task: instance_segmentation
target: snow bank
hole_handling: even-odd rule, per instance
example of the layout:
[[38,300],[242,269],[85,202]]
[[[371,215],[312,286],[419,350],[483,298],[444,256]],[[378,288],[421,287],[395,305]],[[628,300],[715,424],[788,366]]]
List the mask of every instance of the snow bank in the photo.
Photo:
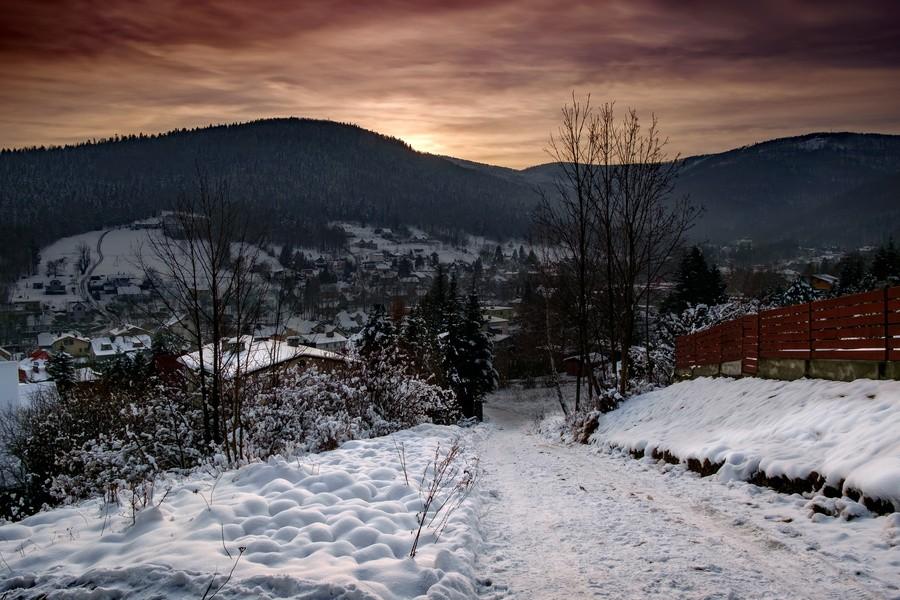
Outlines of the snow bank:
[[849,383],[818,380],[777,381],[751,378],[736,380],[724,378],[702,378],[680,383],[630,399],[617,410],[602,416],[590,442],[651,454],[668,452],[684,461],[695,459],[721,465],[716,476],[723,480],[747,480],[759,473],[771,478],[805,479],[815,473],[824,478],[826,485],[861,492],[864,496],[893,503],[895,509],[900,511],[900,382],[861,380]]
[[[378,599],[423,598],[447,600],[474,597],[473,574],[477,493],[458,508],[438,541],[431,531],[424,532],[415,560],[408,557],[421,503],[415,485],[439,444],[446,449],[456,436],[465,435],[460,428],[424,425],[386,437],[348,442],[337,450],[290,461],[280,457],[224,473],[217,482],[208,474],[175,484],[163,502],[140,512],[133,526],[127,510],[112,508],[108,518],[100,500],[39,513],[22,521],[0,527],[1,576],[0,595],[17,598],[42,597],[53,590],[53,597],[201,598],[214,578],[213,592],[233,567],[234,573],[217,597]],[[403,444],[411,486],[406,484],[396,444]]]

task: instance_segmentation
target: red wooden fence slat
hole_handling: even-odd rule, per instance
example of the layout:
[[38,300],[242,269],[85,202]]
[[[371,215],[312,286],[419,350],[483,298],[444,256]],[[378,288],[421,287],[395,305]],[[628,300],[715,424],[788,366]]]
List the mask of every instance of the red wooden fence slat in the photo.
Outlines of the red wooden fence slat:
[[758,372],[759,358],[816,358],[854,360],[900,360],[900,286],[880,290],[764,311],[727,322],[697,333],[679,337],[676,343],[676,363],[680,368],[740,360],[742,373],[753,374]]

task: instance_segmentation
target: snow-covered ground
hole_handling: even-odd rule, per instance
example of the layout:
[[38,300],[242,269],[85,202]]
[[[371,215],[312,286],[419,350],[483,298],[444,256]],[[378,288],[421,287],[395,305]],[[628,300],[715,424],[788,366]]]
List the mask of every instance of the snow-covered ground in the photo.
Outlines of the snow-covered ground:
[[784,476],[793,479],[805,479],[812,473],[819,473],[832,488],[861,491],[865,496],[890,502],[900,511],[900,382],[863,380],[848,383],[820,380],[777,381],[753,378],[734,380],[726,378],[701,378],[683,382],[633,398],[617,410],[601,417],[598,429],[591,439],[595,443],[651,453],[655,449],[669,452],[683,460],[692,458],[722,465],[717,474],[719,481],[748,480],[759,471],[769,477]]
[[[357,224],[341,222],[333,223],[341,227],[349,236],[348,244],[351,252],[365,254],[365,250],[353,247],[358,242],[363,241],[374,242],[378,250],[387,250],[396,254],[420,253],[427,258],[434,252],[438,253],[440,262],[449,263],[457,261],[472,263],[478,258],[481,250],[485,247],[493,253],[498,243],[480,236],[467,236],[466,244],[457,246],[445,243],[433,238],[423,231],[414,227],[408,227],[412,235],[422,241],[411,241],[397,242],[386,238],[375,230],[386,230],[375,226],[364,226]],[[507,242],[505,251],[510,254],[513,249],[518,249],[520,242]]]
[[846,520],[810,514],[807,497],[783,494],[743,482],[702,478],[682,467],[647,458],[636,460],[623,451],[610,451],[601,446],[569,445],[535,431],[545,412],[551,420],[559,411],[552,391],[540,390],[508,390],[492,397],[485,408],[487,425],[478,433],[482,459],[485,506],[481,524],[485,545],[478,562],[480,597],[485,600],[514,599],[542,600],[567,598],[742,599],[900,598],[900,514]]
[[[900,513],[877,517],[864,514],[850,521],[810,511],[808,497],[784,494],[732,478],[701,477],[683,467],[646,457],[636,461],[625,451],[605,445],[572,445],[547,432],[559,410],[550,389],[509,389],[493,395],[485,407],[487,424],[469,430],[425,425],[387,438],[351,442],[335,451],[288,461],[277,459],[224,473],[213,491],[213,476],[198,476],[175,485],[160,506],[143,511],[132,526],[125,508],[106,518],[100,501],[45,512],[0,529],[1,598],[59,597],[64,598],[131,597],[201,598],[212,580],[216,589],[234,566],[234,575],[217,596],[277,598],[461,598],[541,600],[580,598],[791,599],[900,598]],[[415,559],[407,558],[420,502],[414,479],[428,461],[436,443],[445,446],[460,433],[480,456],[483,471],[479,492],[457,511],[439,541],[429,534]],[[404,444],[412,486],[405,483],[395,442]],[[697,413],[690,425],[702,434],[704,425]],[[631,420],[631,431],[652,421]],[[889,392],[875,389],[875,401]],[[865,420],[875,427],[877,414]],[[802,448],[806,437],[793,438]]]
[[[387,437],[349,442],[336,451],[290,460],[278,458],[223,473],[218,481],[210,475],[198,475],[173,485],[168,495],[158,487],[155,506],[140,511],[133,526],[126,508],[108,510],[99,500],[43,512],[19,522],[0,527],[1,572],[0,597],[10,598],[112,598],[195,598],[208,597],[234,572],[216,596],[221,598],[382,599],[418,598],[463,599],[474,597],[472,564],[479,541],[475,527],[478,495],[470,497],[452,516],[442,535],[435,541],[433,530],[426,530],[415,558],[409,556],[421,502],[416,485],[439,443],[445,450],[455,437],[470,435],[459,428],[425,425]],[[405,482],[398,445],[404,448],[410,486]]]

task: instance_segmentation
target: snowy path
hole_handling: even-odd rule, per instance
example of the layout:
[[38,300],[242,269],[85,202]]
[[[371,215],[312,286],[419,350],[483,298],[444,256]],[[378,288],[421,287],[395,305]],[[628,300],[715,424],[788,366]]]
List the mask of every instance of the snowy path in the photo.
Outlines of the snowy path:
[[[742,483],[727,485],[672,468],[596,452],[590,447],[557,445],[532,431],[536,406],[495,397],[485,408],[488,426],[480,441],[487,503],[482,521],[485,544],[479,565],[481,599],[673,598],[900,598],[900,548],[878,543],[885,518],[863,522],[818,524],[810,522],[799,498],[782,495]],[[847,552],[848,536],[859,535],[859,543]]]

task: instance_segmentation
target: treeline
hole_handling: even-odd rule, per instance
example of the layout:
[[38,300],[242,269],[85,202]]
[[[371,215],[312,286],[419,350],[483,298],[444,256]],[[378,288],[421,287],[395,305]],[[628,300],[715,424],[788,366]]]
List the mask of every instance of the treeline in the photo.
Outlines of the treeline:
[[319,243],[328,230],[322,226],[330,220],[352,219],[392,227],[408,223],[450,239],[462,231],[499,239],[524,233],[535,195],[531,187],[457,165],[440,157],[418,153],[403,142],[349,125],[306,119],[276,119],[190,130],[180,130],[156,136],[132,136],[57,148],[0,151],[0,209],[4,213],[0,235],[6,242],[0,253],[0,277],[27,270],[35,248],[68,235],[148,217],[174,206],[180,196],[194,193],[198,171],[213,181],[227,181],[230,197],[245,205],[275,241],[294,241],[308,247]]

